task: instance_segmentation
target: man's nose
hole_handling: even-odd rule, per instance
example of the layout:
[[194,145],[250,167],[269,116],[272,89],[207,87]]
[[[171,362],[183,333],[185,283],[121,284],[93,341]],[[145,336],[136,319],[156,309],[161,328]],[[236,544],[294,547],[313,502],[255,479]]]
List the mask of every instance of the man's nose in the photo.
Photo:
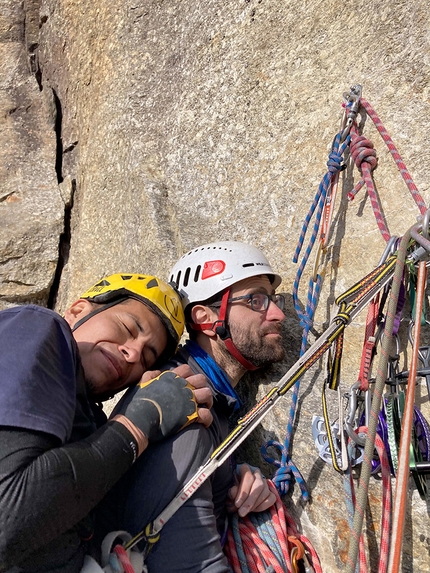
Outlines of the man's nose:
[[285,320],[286,317],[283,311],[276,305],[274,301],[270,300],[269,305],[266,312],[266,319],[269,320],[274,320],[281,321]]
[[144,344],[143,341],[138,341],[140,340],[135,339],[124,344],[120,346],[119,350],[123,355],[125,359],[128,363],[134,364],[135,363],[142,362]]

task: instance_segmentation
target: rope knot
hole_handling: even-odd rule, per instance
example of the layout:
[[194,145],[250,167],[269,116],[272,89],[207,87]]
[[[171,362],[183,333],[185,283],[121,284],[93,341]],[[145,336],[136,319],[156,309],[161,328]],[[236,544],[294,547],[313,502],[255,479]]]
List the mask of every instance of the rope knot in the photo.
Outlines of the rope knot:
[[331,152],[329,155],[327,163],[328,171],[332,173],[335,173],[341,171],[344,167],[343,162],[343,158],[341,154],[335,152]]
[[350,149],[352,157],[356,165],[361,173],[361,165],[363,161],[369,164],[371,170],[375,170],[378,164],[378,159],[376,155],[376,151],[372,142],[363,136],[359,136],[353,133],[351,138],[351,142]]

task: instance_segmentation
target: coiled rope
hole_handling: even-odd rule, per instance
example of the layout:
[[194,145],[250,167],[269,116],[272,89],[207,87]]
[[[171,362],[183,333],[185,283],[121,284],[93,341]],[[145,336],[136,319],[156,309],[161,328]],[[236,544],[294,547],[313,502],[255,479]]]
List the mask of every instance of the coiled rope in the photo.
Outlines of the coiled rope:
[[231,567],[235,573],[296,573],[300,570],[298,561],[303,560],[308,568],[309,573],[322,573],[321,565],[318,556],[309,540],[297,530],[295,523],[282,502],[272,481],[268,480],[269,489],[276,495],[276,503],[266,512],[252,513],[242,519],[236,512],[231,517],[227,541],[224,551]]

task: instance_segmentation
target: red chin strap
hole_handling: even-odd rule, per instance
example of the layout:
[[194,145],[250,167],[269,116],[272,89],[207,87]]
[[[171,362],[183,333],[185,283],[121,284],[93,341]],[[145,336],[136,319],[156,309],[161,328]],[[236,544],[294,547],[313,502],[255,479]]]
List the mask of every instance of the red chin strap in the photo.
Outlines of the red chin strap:
[[205,330],[211,330],[217,334],[224,343],[229,353],[246,369],[252,371],[259,369],[244,357],[235,346],[231,338],[231,333],[225,321],[229,295],[230,295],[230,289],[228,288],[224,293],[222,298],[219,316],[219,319],[213,323],[194,324],[190,324],[190,327],[194,330],[204,331]]

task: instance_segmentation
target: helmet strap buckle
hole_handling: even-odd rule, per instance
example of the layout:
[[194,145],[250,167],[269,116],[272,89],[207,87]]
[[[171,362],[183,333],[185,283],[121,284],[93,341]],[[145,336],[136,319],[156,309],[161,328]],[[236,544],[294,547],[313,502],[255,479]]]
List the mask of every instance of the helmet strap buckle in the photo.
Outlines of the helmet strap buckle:
[[212,324],[212,328],[211,329],[219,336],[221,340],[225,341],[227,338],[231,338],[230,332],[224,320],[217,320]]

